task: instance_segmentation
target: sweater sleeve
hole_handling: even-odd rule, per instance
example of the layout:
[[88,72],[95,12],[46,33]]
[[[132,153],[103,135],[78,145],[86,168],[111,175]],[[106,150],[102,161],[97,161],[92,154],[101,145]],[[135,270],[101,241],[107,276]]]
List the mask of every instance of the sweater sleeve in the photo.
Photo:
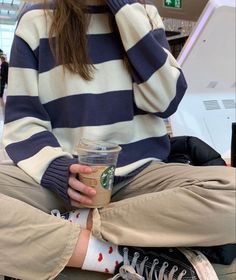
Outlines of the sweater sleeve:
[[134,94],[136,105],[141,109],[147,112],[156,114],[158,116],[164,118],[168,117],[175,112],[186,90],[187,86],[184,76],[177,62],[171,53],[169,47],[165,34],[164,25],[160,16],[155,6],[149,4],[143,5],[134,0],[107,0],[107,3],[115,17],[116,22],[118,27],[121,39],[126,52],[132,70]]
[[39,39],[38,33],[33,23],[32,25],[30,14],[22,17],[17,27],[11,51],[9,76],[8,95],[5,110],[5,117],[3,141],[6,151],[13,162],[17,165],[36,181],[43,186],[55,192],[68,202],[67,190],[68,186],[69,166],[76,161],[71,154],[63,150],[53,132],[50,118],[38,94],[39,90],[38,88],[39,70],[37,55],[37,47]]

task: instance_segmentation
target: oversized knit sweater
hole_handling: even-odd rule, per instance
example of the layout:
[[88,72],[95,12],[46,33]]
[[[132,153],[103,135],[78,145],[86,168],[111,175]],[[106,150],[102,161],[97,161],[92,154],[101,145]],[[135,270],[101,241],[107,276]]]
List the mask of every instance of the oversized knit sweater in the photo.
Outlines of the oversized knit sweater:
[[[13,162],[44,187],[53,191],[69,202],[67,194],[69,173],[69,166],[76,161],[76,147],[81,137],[118,143],[122,148],[118,161],[116,172],[116,176],[125,176],[147,163],[154,160],[165,160],[169,154],[170,146],[165,124],[163,119],[168,117],[175,112],[186,90],[186,83],[182,73],[176,61],[169,51],[161,18],[154,5],[143,5],[133,0],[107,0],[107,5],[99,6],[90,6],[91,19],[87,33],[88,43],[88,51],[91,61],[95,65],[94,78],[90,81],[83,80],[78,74],[72,74],[56,63],[49,46],[48,34],[51,20],[50,16],[46,17],[43,8],[38,5],[32,7],[22,16],[17,25],[10,58],[10,67],[8,93],[5,114],[4,137],[3,141],[7,152]],[[109,21],[110,14],[114,15],[118,30],[112,30]],[[128,70],[124,62],[124,55],[126,51],[131,70]]]

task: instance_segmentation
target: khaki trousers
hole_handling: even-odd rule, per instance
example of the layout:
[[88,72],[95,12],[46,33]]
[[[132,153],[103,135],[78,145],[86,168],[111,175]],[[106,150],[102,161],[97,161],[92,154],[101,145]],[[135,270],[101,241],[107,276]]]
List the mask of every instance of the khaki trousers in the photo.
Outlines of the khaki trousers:
[[[93,234],[99,238],[118,244],[145,246],[206,246],[230,243],[235,243],[236,239],[235,234],[235,178],[236,173],[234,168],[218,166],[212,167],[196,167],[180,164],[172,164],[156,163],[149,166],[116,193],[108,207],[93,210]],[[64,211],[69,210],[61,199],[48,190],[43,188],[17,167],[10,165],[0,165],[0,209],[1,213],[0,226],[0,275],[7,275],[25,280],[35,280],[54,279],[57,275],[57,279],[106,279],[103,274],[88,272],[82,272],[78,269],[63,269],[72,254],[81,228],[77,225],[49,215],[50,211],[55,208]]]

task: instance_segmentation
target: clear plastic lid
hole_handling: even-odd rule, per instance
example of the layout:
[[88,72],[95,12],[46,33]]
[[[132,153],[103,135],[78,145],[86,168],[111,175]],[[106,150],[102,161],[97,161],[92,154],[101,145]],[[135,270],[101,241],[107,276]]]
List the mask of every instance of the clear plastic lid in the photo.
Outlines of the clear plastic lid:
[[98,152],[107,152],[116,153],[120,152],[122,148],[118,145],[117,144],[104,141],[99,141],[82,138],[82,140],[81,138],[77,147],[77,151]]

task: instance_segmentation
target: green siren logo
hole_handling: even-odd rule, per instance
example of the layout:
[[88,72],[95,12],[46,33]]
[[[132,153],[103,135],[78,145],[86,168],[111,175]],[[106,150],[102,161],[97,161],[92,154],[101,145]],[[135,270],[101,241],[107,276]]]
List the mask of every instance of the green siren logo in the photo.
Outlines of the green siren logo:
[[100,181],[103,188],[107,189],[111,189],[112,188],[113,180],[114,176],[115,168],[114,166],[111,166],[107,168],[101,175]]

